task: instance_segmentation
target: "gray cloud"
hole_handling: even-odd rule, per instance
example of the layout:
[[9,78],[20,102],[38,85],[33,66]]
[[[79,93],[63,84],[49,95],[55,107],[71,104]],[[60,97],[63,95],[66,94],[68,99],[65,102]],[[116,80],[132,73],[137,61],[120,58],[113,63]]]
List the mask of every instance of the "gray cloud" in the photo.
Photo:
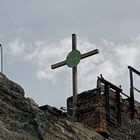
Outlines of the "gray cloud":
[[[139,23],[140,25],[139,14],[140,11],[139,6],[140,2],[138,0],[132,1],[125,1],[127,0],[121,1],[122,0],[115,1],[107,0],[109,1],[96,0],[90,1],[92,0],[84,1],[78,0],[75,2],[74,0],[70,1],[60,0],[62,1],[55,1],[57,0],[52,1],[48,0],[36,1],[28,0],[30,1],[22,0],[15,0],[10,2],[4,1],[1,2],[0,13],[1,20],[0,27],[0,31],[5,35],[4,37],[12,38],[12,35],[17,36],[21,36],[27,41],[32,40],[36,40],[41,39],[39,40],[52,39],[59,40],[71,33],[76,32],[82,36],[87,36],[91,40],[98,40],[104,37],[105,38],[111,40],[122,40],[127,39],[131,37],[139,35]],[[25,30],[21,32],[16,32],[21,28]]]

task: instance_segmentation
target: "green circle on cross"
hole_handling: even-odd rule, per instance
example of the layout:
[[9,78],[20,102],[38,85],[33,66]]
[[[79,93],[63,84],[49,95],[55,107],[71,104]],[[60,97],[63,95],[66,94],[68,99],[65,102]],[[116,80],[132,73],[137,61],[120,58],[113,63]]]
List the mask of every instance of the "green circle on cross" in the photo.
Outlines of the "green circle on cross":
[[66,59],[66,63],[68,67],[72,68],[78,65],[80,61],[81,57],[81,55],[80,51],[76,50],[72,50],[74,51],[71,51],[68,55]]

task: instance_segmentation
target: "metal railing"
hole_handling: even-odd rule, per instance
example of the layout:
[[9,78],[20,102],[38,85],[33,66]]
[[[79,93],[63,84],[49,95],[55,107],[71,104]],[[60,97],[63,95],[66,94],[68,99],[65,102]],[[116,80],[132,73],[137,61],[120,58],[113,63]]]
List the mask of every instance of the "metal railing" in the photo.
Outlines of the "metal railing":
[[134,116],[135,106],[135,101],[134,94],[134,90],[140,93],[140,90],[139,90],[135,87],[134,86],[133,73],[138,74],[136,75],[140,76],[140,72],[132,67],[130,66],[128,66],[130,77],[130,108],[132,112],[132,118]]
[[2,44],[0,44],[1,56],[1,73],[3,73],[3,68],[4,70],[3,63],[3,49]]

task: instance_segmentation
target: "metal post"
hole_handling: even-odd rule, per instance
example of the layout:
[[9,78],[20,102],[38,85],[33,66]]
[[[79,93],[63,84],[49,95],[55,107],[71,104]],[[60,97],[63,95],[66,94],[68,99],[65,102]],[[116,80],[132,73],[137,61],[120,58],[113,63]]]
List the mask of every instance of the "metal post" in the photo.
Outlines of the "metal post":
[[1,44],[0,43],[1,55],[1,73],[3,73],[3,48]]
[[[66,65],[71,68],[72,68],[72,80],[73,96],[73,117],[76,121],[77,117],[76,119],[77,107],[77,95],[78,91],[77,86],[77,65],[79,62],[78,58],[83,59],[88,57],[99,53],[99,50],[97,49],[91,51],[83,54],[80,54],[80,53],[77,49],[77,43],[76,34],[72,34],[72,50],[68,55],[66,59],[66,60],[60,62],[52,65],[51,66],[52,69],[55,69],[60,67]],[[74,55],[73,58],[69,55],[72,54],[74,52],[78,52],[79,54],[76,56],[78,56],[77,59]],[[70,66],[71,64],[68,62],[74,61],[75,57],[77,61],[78,60],[75,64],[76,65]],[[69,58],[71,59],[68,59]]]
[[107,117],[108,122],[110,119],[110,111],[109,98],[109,92],[110,86],[105,84],[105,95],[106,105],[107,115],[106,113]]
[[131,67],[129,68],[130,76],[130,106],[132,113],[132,118],[134,114],[135,105],[134,107],[134,95],[133,82],[133,75]]
[[[75,118],[76,117],[77,103],[77,67],[76,65],[73,69],[72,67],[72,77],[73,91],[73,117]],[[77,43],[76,34],[72,34],[72,51],[77,49]]]
[[119,126],[121,126],[121,103],[120,98],[121,100],[120,92],[116,90],[116,94],[117,104],[117,121]]

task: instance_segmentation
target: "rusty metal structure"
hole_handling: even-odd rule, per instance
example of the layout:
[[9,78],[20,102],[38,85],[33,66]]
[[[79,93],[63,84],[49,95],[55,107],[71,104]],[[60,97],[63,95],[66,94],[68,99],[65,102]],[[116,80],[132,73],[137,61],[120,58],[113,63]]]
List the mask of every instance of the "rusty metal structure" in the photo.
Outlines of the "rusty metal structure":
[[140,89],[139,91],[135,86],[134,88],[134,83],[133,74],[138,74],[136,75],[140,76],[140,72],[132,67],[130,66],[128,66],[130,77],[130,108],[132,112],[132,119],[134,117],[135,107],[135,101],[134,94],[134,90],[140,93]]
[[121,125],[121,108],[120,103],[121,105],[120,101],[121,99],[120,95],[121,96],[120,94],[122,93],[122,89],[111,83],[102,77],[98,77],[97,84],[98,89],[99,87],[101,88],[103,93],[105,97],[105,104],[106,110],[107,114],[106,112],[106,117],[108,121],[109,122],[119,126]]
[[[122,89],[111,83],[102,77],[102,76],[97,78],[97,86],[95,89],[85,92],[78,94],[77,99],[77,106],[78,108],[76,114],[77,117],[77,121],[89,126],[95,129],[100,133],[105,133],[107,134],[108,129],[108,125],[112,125],[116,127],[122,126],[121,125],[121,94],[126,94],[122,93]],[[67,100],[67,111],[68,115],[72,116],[72,97],[69,97]]]
[[[102,75],[99,77],[97,77],[97,86],[95,89],[83,92],[77,95],[77,111],[76,113],[77,121],[82,123],[93,128],[98,132],[104,135],[109,135],[108,133],[109,127],[114,127],[116,128],[124,126],[123,121],[124,123],[124,114],[128,114],[127,115],[128,118],[132,119],[132,117],[136,119],[140,119],[140,114],[136,107],[135,109],[135,104],[139,104],[135,99],[134,94],[134,90],[135,90],[140,93],[140,89],[139,91],[134,85],[133,73],[138,74],[136,75],[140,76],[140,72],[130,66],[128,66],[130,73],[130,96],[126,95],[128,94],[123,93],[121,86],[117,86],[105,79]],[[72,97],[67,98],[67,114],[72,117]]]
[[0,44],[1,56],[1,73],[3,73],[3,49],[2,44]]

